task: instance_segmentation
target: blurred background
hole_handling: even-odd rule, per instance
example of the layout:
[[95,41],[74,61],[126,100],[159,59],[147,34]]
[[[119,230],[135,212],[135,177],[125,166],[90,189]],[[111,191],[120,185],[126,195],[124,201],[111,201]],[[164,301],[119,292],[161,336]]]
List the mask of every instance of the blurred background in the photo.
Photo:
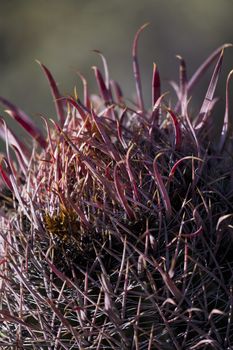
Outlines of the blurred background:
[[[40,68],[35,59],[40,60],[50,69],[59,85],[60,91],[64,94],[72,94],[74,86],[80,91],[81,87],[77,74],[77,69],[87,77],[91,91],[96,92],[96,84],[91,66],[96,65],[102,69],[100,58],[91,50],[100,49],[108,59],[111,77],[121,83],[124,94],[129,98],[134,97],[135,91],[132,71],[131,50],[134,35],[139,27],[146,22],[150,22],[150,26],[141,35],[139,45],[139,57],[143,79],[143,87],[147,105],[150,105],[150,87],[153,62],[157,62],[160,72],[164,91],[170,90],[169,80],[177,80],[179,63],[175,55],[179,54],[185,58],[189,77],[208,55],[221,44],[228,42],[233,42],[233,0],[227,0],[55,0],[6,0],[0,0],[1,7],[0,20],[0,95],[8,99],[20,107],[34,119],[39,120],[39,114],[44,115],[49,118],[54,117],[54,107],[47,82]],[[225,83],[227,74],[233,67],[233,49],[226,49],[224,60],[224,65],[218,87],[217,94],[222,95],[218,105],[217,112],[220,118],[224,109]],[[194,110],[198,109],[204,96],[213,67],[212,66],[202,83],[193,91]],[[9,119],[4,113],[4,109],[0,106],[0,114]]]

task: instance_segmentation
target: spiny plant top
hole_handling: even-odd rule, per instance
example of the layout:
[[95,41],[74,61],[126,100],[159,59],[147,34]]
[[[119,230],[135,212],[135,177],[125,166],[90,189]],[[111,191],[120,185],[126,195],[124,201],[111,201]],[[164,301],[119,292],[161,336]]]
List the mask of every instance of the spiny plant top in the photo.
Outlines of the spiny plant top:
[[[32,150],[7,127],[5,121],[1,119],[0,136],[6,141],[6,155],[2,156],[0,171],[3,181],[1,213],[1,302],[3,309],[0,313],[3,330],[0,334],[0,345],[47,349],[129,349],[229,349],[233,344],[233,330],[231,325],[232,295],[232,227],[233,191],[232,132],[229,126],[229,84],[233,71],[229,73],[226,84],[225,108],[219,140],[212,140],[214,95],[222,64],[224,51],[230,44],[222,45],[208,57],[188,81],[185,62],[179,55],[180,67],[179,83],[172,82],[178,100],[173,108],[167,101],[167,93],[162,94],[158,68],[154,63],[152,77],[152,105],[149,111],[145,109],[137,54],[138,38],[145,25],[137,31],[133,44],[133,69],[136,86],[136,101],[128,105],[118,83],[110,79],[106,58],[98,51],[103,63],[104,75],[97,67],[93,67],[100,95],[90,95],[85,78],[80,74],[83,85],[83,102],[76,95],[65,97],[60,94],[56,83],[48,68],[40,64],[49,82],[56,107],[57,121],[43,119],[46,131],[46,136],[23,111],[1,96],[0,101],[7,109],[8,114],[18,122],[35,141]],[[215,67],[199,113],[190,117],[189,101],[194,87],[213,62]]]

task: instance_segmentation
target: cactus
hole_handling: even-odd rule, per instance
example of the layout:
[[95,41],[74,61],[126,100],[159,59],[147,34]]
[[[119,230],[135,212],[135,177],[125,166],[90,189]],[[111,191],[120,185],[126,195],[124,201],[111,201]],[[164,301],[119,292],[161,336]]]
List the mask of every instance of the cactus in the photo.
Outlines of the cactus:
[[[104,75],[97,66],[93,68],[100,95],[90,95],[85,78],[80,74],[83,85],[83,101],[77,96],[62,96],[52,75],[46,66],[39,63],[50,85],[56,108],[57,121],[42,119],[45,133],[20,109],[4,98],[0,98],[7,111],[31,136],[32,147],[18,138],[1,118],[0,135],[5,141],[6,149],[0,164],[1,181],[0,292],[0,344],[2,349],[134,349],[138,350],[229,349],[233,348],[232,304],[233,238],[233,185],[232,132],[229,125],[229,85],[233,72],[229,73],[226,84],[225,111],[219,138],[213,136],[213,111],[216,100],[214,95],[222,64],[224,50],[229,44],[221,46],[207,58],[191,78],[187,80],[185,60],[179,56],[180,68],[179,83],[172,83],[177,95],[177,103],[171,107],[167,93],[161,93],[160,77],[157,65],[153,65],[152,82],[152,107],[145,109],[137,54],[138,38],[145,25],[137,31],[133,44],[133,69],[136,86],[136,101],[127,104],[118,82],[110,80],[106,58],[97,51],[103,63]],[[215,67],[200,111],[196,116],[190,115],[189,101],[193,88],[213,63]]]

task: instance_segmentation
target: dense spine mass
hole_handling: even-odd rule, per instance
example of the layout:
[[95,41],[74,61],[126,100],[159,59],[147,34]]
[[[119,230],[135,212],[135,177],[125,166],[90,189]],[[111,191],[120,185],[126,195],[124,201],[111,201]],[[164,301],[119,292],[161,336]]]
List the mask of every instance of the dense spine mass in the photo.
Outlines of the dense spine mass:
[[[212,116],[216,100],[214,95],[222,64],[224,49],[230,45],[223,45],[207,58],[191,78],[187,80],[185,62],[180,55],[180,78],[178,84],[173,83],[177,96],[177,103],[171,107],[166,93],[162,94],[158,67],[154,64],[152,76],[152,107],[147,110],[144,103],[137,53],[138,38],[144,26],[136,34],[133,44],[133,69],[136,85],[136,101],[128,105],[117,82],[110,80],[105,57],[99,52],[104,68],[104,74],[95,66],[94,71],[100,95],[90,96],[86,80],[80,75],[83,85],[83,101],[76,96],[62,97],[49,70],[40,64],[49,82],[55,103],[58,121],[43,119],[46,136],[24,112],[4,98],[0,98],[8,113],[27,131],[34,141],[33,151],[10,130],[2,118],[0,125],[0,135],[6,142],[6,153],[2,158],[0,166],[2,181],[0,216],[1,233],[0,238],[0,345],[2,349],[134,349],[138,350],[229,349],[233,347],[232,305],[233,259],[233,186],[232,131],[229,126],[229,84],[233,71],[229,73],[226,84],[225,110],[219,139],[212,141]],[[203,103],[197,116],[190,116],[189,100],[195,85],[213,63],[215,67]]]

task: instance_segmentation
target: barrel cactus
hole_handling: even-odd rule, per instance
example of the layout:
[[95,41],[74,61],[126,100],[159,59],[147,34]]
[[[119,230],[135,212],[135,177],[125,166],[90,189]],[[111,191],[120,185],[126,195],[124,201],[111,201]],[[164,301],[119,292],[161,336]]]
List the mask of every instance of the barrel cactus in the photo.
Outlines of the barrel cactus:
[[[78,95],[62,96],[52,75],[46,66],[39,63],[49,82],[55,103],[57,120],[42,119],[44,132],[22,111],[3,97],[0,101],[7,111],[31,136],[32,142],[30,146],[16,135],[1,118],[0,135],[5,141],[6,151],[1,157],[0,171],[1,175],[0,298],[0,341],[1,349],[130,349],[142,350],[157,349],[165,350],[198,349],[233,349],[232,293],[233,279],[233,188],[232,132],[229,120],[229,85],[233,72],[229,73],[226,84],[225,108],[219,137],[213,136],[213,113],[216,101],[215,92],[225,50],[229,45],[223,45],[208,57],[190,79],[187,79],[185,60],[178,55],[180,68],[179,83],[171,83],[178,98],[173,106],[166,92],[162,94],[159,71],[155,63],[152,72],[152,107],[145,109],[137,54],[138,38],[144,26],[138,30],[134,39],[132,53],[136,92],[135,102],[127,103],[118,82],[110,80],[106,58],[98,51],[103,63],[104,75],[98,67],[93,68],[100,95],[90,95],[85,77],[79,75],[83,85],[83,100]],[[191,115],[190,99],[193,88],[212,63],[215,67],[203,102],[198,115]],[[127,98],[133,94],[126,92]]]

